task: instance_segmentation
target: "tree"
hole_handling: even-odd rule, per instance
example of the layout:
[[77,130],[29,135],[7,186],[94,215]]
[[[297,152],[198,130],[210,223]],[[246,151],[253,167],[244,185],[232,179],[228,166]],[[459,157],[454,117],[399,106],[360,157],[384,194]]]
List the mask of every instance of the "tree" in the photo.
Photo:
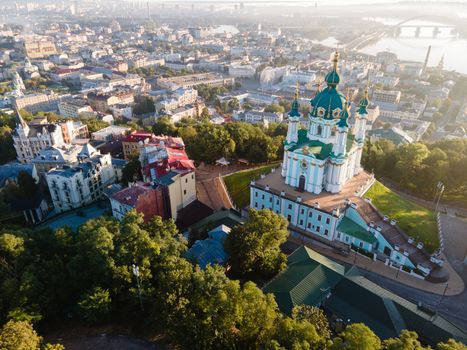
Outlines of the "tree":
[[254,108],[250,105],[252,104],[246,103],[245,102],[242,106],[243,110],[248,111],[252,110]]
[[207,120],[205,119],[209,120],[210,118],[210,116],[209,111],[207,107],[204,107],[202,110],[200,117],[201,120]]
[[177,136],[178,132],[176,127],[173,123],[169,117],[160,117],[162,118],[158,118],[152,129],[154,134],[157,135]]
[[422,346],[418,339],[418,336],[416,332],[406,330],[402,330],[398,338],[390,338],[383,341],[383,348],[386,350],[427,350],[431,348],[426,348]]
[[304,320],[300,320],[284,317],[277,321],[276,331],[272,339],[273,344],[281,345],[281,349],[325,349],[327,341],[322,337],[319,334],[315,328],[310,322]]
[[365,325],[361,323],[356,323],[354,324],[348,325],[344,331],[338,337],[334,339],[332,349],[335,350],[377,350],[381,349],[381,342],[379,338]]
[[122,183],[126,185],[130,182],[133,182],[142,180],[142,175],[141,164],[139,160],[137,155],[131,155],[129,159],[127,164],[125,166],[122,171]]
[[318,333],[319,334],[326,339],[330,339],[331,333],[328,321],[322,309],[312,306],[305,305],[301,305],[293,308],[292,313],[292,318],[298,320],[303,320],[307,321],[313,325]]
[[273,112],[284,113],[285,111],[284,107],[280,105],[276,104],[272,104],[270,105],[265,107],[264,111],[267,112]]
[[21,170],[18,174],[17,180],[19,189],[23,197],[33,198],[36,194],[38,190],[38,186],[35,181],[29,173],[22,171]]
[[0,126],[0,165],[4,164],[15,159],[16,157],[16,153],[15,149],[13,145],[13,140],[11,136],[11,132],[12,130],[9,126],[5,125],[6,126]]
[[106,122],[95,118],[81,117],[80,116],[80,121],[84,123],[88,128],[88,131],[91,133],[95,132],[108,126],[109,126],[109,123]]
[[464,344],[460,342],[458,342],[452,339],[450,339],[447,342],[443,343],[439,343],[436,348],[438,350],[467,350],[467,346]]
[[134,106],[133,110],[134,114],[139,115],[144,114],[151,113],[155,112],[155,106],[153,98],[149,96],[141,96],[136,99],[136,103]]
[[229,101],[228,105],[231,110],[238,110],[240,106],[238,99],[234,97],[235,98],[233,98]]
[[79,310],[81,315],[86,322],[91,325],[98,323],[105,320],[109,314],[111,310],[111,300],[110,295],[108,290],[105,290],[99,287],[96,287],[89,292],[84,295],[82,299],[78,302]]
[[248,219],[243,225],[239,225],[233,228],[225,243],[226,249],[230,255],[230,264],[234,273],[242,276],[251,275],[257,278],[259,277],[268,278],[279,272],[285,268],[286,259],[285,255],[281,252],[280,247],[286,240],[288,235],[287,227],[288,223],[285,218],[269,210],[250,210]]
[[41,338],[36,332],[31,325],[26,322],[20,321],[17,322],[13,321],[9,321],[1,328],[0,333],[0,349],[5,350],[34,350],[39,348],[41,342]]

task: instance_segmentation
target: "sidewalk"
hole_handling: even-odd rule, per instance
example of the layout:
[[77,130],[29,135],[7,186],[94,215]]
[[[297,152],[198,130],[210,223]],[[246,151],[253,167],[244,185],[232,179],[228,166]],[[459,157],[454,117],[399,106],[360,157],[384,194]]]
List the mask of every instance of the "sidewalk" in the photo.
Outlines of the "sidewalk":
[[440,295],[452,296],[460,294],[464,291],[464,282],[451,266],[447,260],[443,266],[450,272],[450,277],[448,282],[439,284],[431,283],[413,276],[405,272],[388,266],[378,260],[374,261],[366,257],[351,251],[350,255],[346,257],[334,252],[332,248],[318,242],[305,240],[297,238],[289,237],[289,240],[295,243],[304,245],[328,257],[347,264],[355,265],[360,268],[365,270],[370,271],[408,286],[427,292]]

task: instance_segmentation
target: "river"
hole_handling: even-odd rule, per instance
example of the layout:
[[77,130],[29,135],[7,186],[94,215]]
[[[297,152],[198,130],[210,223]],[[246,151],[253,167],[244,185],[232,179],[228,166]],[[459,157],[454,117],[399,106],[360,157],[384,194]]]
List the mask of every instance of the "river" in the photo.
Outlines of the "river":
[[[398,55],[399,59],[406,60],[424,62],[427,52],[429,46],[432,46],[430,57],[428,61],[428,66],[436,66],[440,60],[444,55],[444,70],[454,70],[461,73],[467,74],[467,65],[466,61],[467,53],[467,39],[461,38],[451,32],[451,28],[439,28],[439,32],[437,36],[433,38],[433,31],[435,27],[444,25],[442,23],[414,20],[405,24],[406,27],[402,27],[398,37],[386,35],[376,42],[369,45],[361,49],[360,52],[373,55],[378,52],[388,50]],[[396,19],[392,19],[372,18],[372,20],[388,25],[395,24],[402,20]],[[420,29],[419,37],[416,37],[416,26],[427,26]]]

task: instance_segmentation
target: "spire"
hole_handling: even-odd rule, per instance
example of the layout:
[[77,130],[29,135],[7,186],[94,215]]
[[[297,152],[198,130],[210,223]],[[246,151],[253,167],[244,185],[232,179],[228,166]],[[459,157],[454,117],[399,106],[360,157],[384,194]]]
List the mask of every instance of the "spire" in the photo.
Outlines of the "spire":
[[329,88],[335,87],[334,88],[338,85],[340,81],[340,77],[338,73],[339,52],[337,50],[334,54],[333,63],[333,68],[331,72],[330,72],[326,75],[325,80]]
[[348,123],[349,111],[349,96],[348,93],[344,103],[343,109],[340,113],[340,117],[339,121],[337,125],[339,127],[349,127]]
[[336,48],[335,54],[334,52],[333,65],[333,70],[337,72],[338,68],[339,53]]
[[299,96],[299,89],[298,80],[297,82],[295,92],[294,101],[293,101],[291,106],[291,110],[288,115],[290,116],[288,117],[300,117],[299,104],[299,100],[298,102]]
[[317,83],[317,88],[315,96],[316,95],[321,91],[321,80],[318,80]]
[[368,114],[367,109],[368,104],[369,106],[369,99],[368,94],[369,92],[368,85],[367,85],[364,92],[364,97],[360,100],[359,105],[358,113],[361,114]]
[[16,126],[25,129],[29,127],[22,117],[19,110],[17,108],[16,111],[17,115],[16,120]]

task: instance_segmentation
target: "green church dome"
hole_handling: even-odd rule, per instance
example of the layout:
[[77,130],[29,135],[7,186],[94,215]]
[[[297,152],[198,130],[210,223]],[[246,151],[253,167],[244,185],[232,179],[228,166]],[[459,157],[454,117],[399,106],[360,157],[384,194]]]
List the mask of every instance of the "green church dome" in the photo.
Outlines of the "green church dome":
[[367,108],[369,104],[368,91],[368,86],[365,90],[364,97],[360,100],[359,105],[358,113],[361,114],[367,114]]
[[339,84],[340,82],[340,77],[337,71],[335,70],[333,70],[325,75],[325,80],[328,86],[335,86]]
[[318,86],[318,91],[315,97],[310,101],[311,107],[310,116],[328,119],[336,119],[340,118],[340,113],[343,109],[345,98],[337,89],[340,79],[337,69],[339,56],[336,51],[333,61],[333,70],[327,74],[325,78],[327,85],[326,89],[320,90]]
[[312,117],[317,117],[327,119],[336,119],[340,117],[340,113],[342,110],[345,97],[333,87],[327,87],[327,88],[319,92],[311,102],[311,111],[310,113]]
[[299,109],[300,107],[298,99],[298,92],[296,92],[295,98],[291,105],[291,109],[288,115],[290,116],[288,117],[300,117],[301,115]]

